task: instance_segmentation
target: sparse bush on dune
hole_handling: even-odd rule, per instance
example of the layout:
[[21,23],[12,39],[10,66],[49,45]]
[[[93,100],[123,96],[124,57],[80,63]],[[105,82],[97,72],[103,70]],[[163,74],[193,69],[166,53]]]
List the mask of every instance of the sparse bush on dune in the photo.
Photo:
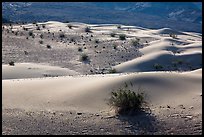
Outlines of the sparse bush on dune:
[[43,44],[43,41],[41,40],[38,42],[41,44]]
[[80,61],[87,61],[88,59],[88,55],[84,53],[80,56]]
[[91,32],[90,27],[86,26],[88,27],[85,27],[85,30],[84,28],[85,32]]
[[81,52],[82,52],[82,48],[80,47],[78,47],[78,51]]
[[60,33],[59,36],[61,38],[65,38],[65,34],[64,33]]
[[14,64],[15,66],[14,61],[10,61],[9,64],[10,66],[14,66]]
[[117,25],[117,28],[120,29],[121,29],[121,25]]
[[153,65],[156,70],[162,70],[163,68],[164,67],[160,64],[156,63]]
[[72,29],[73,26],[70,24],[69,24],[66,26],[70,29]]
[[169,34],[169,36],[175,39],[177,38],[177,35],[175,34],[171,34],[173,33]]
[[129,114],[131,112],[135,112],[141,109],[143,104],[144,103],[145,103],[144,99],[144,95],[143,91],[139,87],[137,93],[129,89],[127,88],[129,87],[124,87],[126,88],[119,88],[118,90],[111,92],[111,96],[108,104],[114,107],[115,107],[117,115],[118,114]]
[[117,73],[116,69],[114,68],[113,68],[109,70],[109,73]]
[[138,38],[134,39],[131,41],[132,46],[138,46],[139,44],[140,39]]
[[95,39],[95,43],[97,43],[98,45],[99,41],[98,39],[97,39]]
[[115,44],[113,44],[113,48],[116,49],[117,49],[117,45]]
[[119,37],[120,40],[126,40],[126,35],[124,34],[120,34]]
[[28,34],[30,35],[28,36],[33,36],[33,32],[31,31],[30,30]]
[[51,49],[51,45],[47,45],[47,48],[50,49]]
[[43,39],[43,34],[40,34],[40,38]]
[[116,34],[113,32],[111,33],[110,34],[111,37],[115,37]]

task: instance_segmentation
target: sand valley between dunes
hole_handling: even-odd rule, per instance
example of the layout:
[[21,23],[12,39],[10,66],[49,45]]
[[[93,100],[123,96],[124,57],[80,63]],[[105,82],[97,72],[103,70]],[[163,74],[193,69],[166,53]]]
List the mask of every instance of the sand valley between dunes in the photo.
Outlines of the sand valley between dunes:
[[[2,115],[2,134],[118,134],[202,134],[202,34],[191,32],[182,32],[166,28],[156,30],[143,28],[135,26],[128,26],[113,24],[87,24],[74,22],[68,23],[64,23],[52,21],[33,24],[26,24],[2,25],[2,106],[3,110]],[[136,91],[140,87],[144,90],[145,98],[148,103],[148,111],[134,116],[116,116],[114,109],[107,104],[112,91],[124,86],[126,83],[130,89]],[[88,55],[86,61],[81,60],[82,54]],[[120,39],[120,34],[125,34],[126,37],[125,41]],[[140,39],[136,45],[131,42],[137,38]],[[90,27],[90,31],[85,31],[86,26]],[[168,34],[176,34],[175,39]],[[14,66],[8,63],[14,61]],[[111,73],[113,69],[115,73]]]

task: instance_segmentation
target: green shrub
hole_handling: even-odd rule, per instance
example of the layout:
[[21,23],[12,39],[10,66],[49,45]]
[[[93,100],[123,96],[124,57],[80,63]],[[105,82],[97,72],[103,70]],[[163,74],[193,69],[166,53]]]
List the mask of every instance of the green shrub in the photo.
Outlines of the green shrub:
[[46,48],[51,49],[51,46],[49,45],[46,46],[48,47]]
[[116,113],[121,114],[125,114],[127,113],[136,111],[141,109],[142,105],[144,102],[144,98],[143,93],[135,93],[135,92],[130,90],[126,88],[121,88],[116,91],[111,92],[111,97],[108,104],[115,107],[116,109]]
[[124,34],[120,34],[119,37],[120,40],[126,40],[126,35]]
[[116,49],[117,49],[117,45],[115,44],[113,44],[113,48]]
[[134,39],[131,41],[131,43],[133,46],[138,46],[139,44],[140,39],[138,38]]
[[111,69],[110,68],[109,73],[116,73],[117,72],[115,68]]
[[169,36],[175,39],[177,38],[177,35],[175,34],[169,34]]
[[14,61],[10,61],[9,64],[10,66],[14,66],[14,64],[15,66]]
[[84,53],[83,53],[80,58],[80,61],[87,61],[88,59],[88,55],[87,55]]
[[64,33],[60,33],[59,36],[61,38],[65,38],[65,34]]
[[95,39],[95,43],[99,43],[99,40],[97,39]]
[[31,31],[30,30],[28,34],[30,35],[28,36],[33,36],[33,32]]
[[115,37],[116,34],[113,32],[111,33],[110,34],[111,37]]
[[41,44],[43,44],[43,41],[41,40],[38,42]]
[[78,51],[81,52],[82,52],[82,48],[80,47],[78,47]]
[[70,28],[68,29],[72,29],[73,26],[70,24],[69,24],[66,26]]
[[85,32],[91,32],[90,29],[91,28],[87,26],[85,29]]
[[121,25],[117,25],[117,28],[120,29],[121,29]]
[[155,69],[159,70],[163,69],[163,66],[157,63],[155,63],[154,66]]

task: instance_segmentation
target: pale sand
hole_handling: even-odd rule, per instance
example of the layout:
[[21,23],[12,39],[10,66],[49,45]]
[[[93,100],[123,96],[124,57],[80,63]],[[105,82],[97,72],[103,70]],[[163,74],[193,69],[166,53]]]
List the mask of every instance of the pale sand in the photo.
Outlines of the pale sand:
[[[156,30],[147,29],[139,27],[121,25],[122,29],[117,29],[117,25],[112,24],[102,25],[92,25],[80,23],[71,23],[74,29],[68,29],[65,23],[51,21],[45,23],[47,29],[49,28],[50,32],[57,32],[61,29],[68,34],[80,35],[86,26],[91,26],[92,34],[102,42],[108,42],[104,44],[109,49],[96,49],[99,51],[104,51],[109,50],[111,54],[116,54],[115,59],[107,54],[97,54],[93,48],[83,49],[91,58],[91,62],[96,64],[84,64],[77,60],[79,54],[73,51],[77,51],[78,46],[74,45],[69,45],[68,49],[72,51],[69,58],[65,60],[70,63],[65,65],[67,68],[48,66],[48,64],[36,64],[40,61],[32,61],[35,63],[18,63],[14,66],[3,65],[2,87],[3,126],[3,130],[4,134],[47,134],[84,134],[89,132],[82,133],[80,125],[90,126],[90,134],[181,134],[201,134],[202,129],[200,124],[202,121],[202,61],[202,35],[188,32],[179,32],[167,28]],[[74,128],[70,124],[66,125],[66,129],[75,129],[78,133],[64,131],[63,125],[59,123],[52,125],[50,121],[45,118],[51,114],[45,114],[36,116],[37,123],[40,125],[41,118],[48,122],[48,126],[42,126],[42,130],[34,131],[40,127],[34,126],[30,129],[25,126],[30,124],[24,124],[20,128],[21,122],[17,122],[20,116],[22,121],[26,123],[30,120],[33,121],[32,117],[27,115],[26,111],[37,113],[57,112],[54,118],[59,118],[57,111],[67,113],[71,111],[84,113],[84,120],[88,121],[90,115],[100,114],[103,117],[115,115],[114,109],[107,104],[112,91],[124,86],[127,82],[129,88],[137,92],[138,87],[144,88],[145,97],[152,114],[159,121],[161,128],[156,131],[150,131],[154,126],[147,128],[145,126],[154,125],[146,114],[139,115],[139,120],[135,122],[136,118],[128,118],[128,125],[134,125],[134,132],[126,131],[124,125],[123,120],[110,119],[109,121],[103,120],[97,116],[92,117],[92,122],[88,122],[82,123],[80,118],[74,117]],[[132,48],[130,44],[125,46],[120,42],[117,50],[110,49],[109,41],[114,41],[118,42],[118,36],[114,37],[110,37],[111,31],[119,34],[123,33],[127,35],[127,41],[137,37],[141,38],[142,43],[144,46],[140,51],[143,55],[140,57],[136,56],[128,57],[129,53],[124,51]],[[86,75],[88,70],[96,65],[101,66],[107,66],[107,56],[111,60],[110,64],[117,64],[111,66],[117,70],[118,74],[92,75]],[[66,45],[57,41],[53,47],[53,54],[55,49],[66,49]],[[157,70],[152,66],[156,63],[163,65],[165,71]],[[177,64],[177,70],[172,65],[172,61],[182,60],[182,64]],[[177,39],[173,39],[168,35],[172,32],[179,35]],[[61,120],[66,123],[66,118],[70,120],[72,116],[67,116],[63,115]],[[120,65],[116,59],[120,60],[116,55],[124,55]],[[98,130],[100,124],[111,131]],[[33,24],[23,25],[34,30]],[[51,129],[60,126],[60,132]],[[89,47],[94,47],[95,43],[90,43]],[[18,26],[14,26],[14,30],[21,28]],[[7,61],[7,54],[2,58]],[[15,123],[15,128],[9,123]],[[21,129],[22,127],[29,131],[27,132]],[[144,125],[146,128],[138,129]],[[118,53],[121,49],[125,52]],[[41,32],[47,32],[44,28]],[[145,40],[149,42],[145,46]],[[58,66],[64,66],[63,62]],[[57,64],[61,62],[55,62],[52,64]],[[30,119],[23,119],[28,116]],[[53,60],[59,61],[55,57]],[[53,55],[45,54],[50,57]],[[138,124],[143,122],[146,124]],[[109,127],[107,123],[111,123]],[[182,72],[175,72],[178,70]],[[16,126],[18,130],[15,130]]]

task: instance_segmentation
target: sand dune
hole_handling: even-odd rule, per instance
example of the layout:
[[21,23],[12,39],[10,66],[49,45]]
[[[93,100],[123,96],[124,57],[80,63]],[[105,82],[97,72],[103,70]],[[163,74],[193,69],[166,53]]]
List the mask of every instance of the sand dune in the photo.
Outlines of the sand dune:
[[45,65],[32,63],[16,63],[15,66],[3,65],[2,66],[2,80],[7,79],[16,79],[31,78],[48,77],[54,77],[70,75],[76,75],[80,74],[72,70],[66,69],[68,68],[63,68],[52,66]]
[[154,105],[158,103],[159,105],[166,104],[176,105],[183,104],[190,104],[195,103],[192,98],[199,98],[202,88],[201,80],[202,78],[200,70],[199,72],[194,72],[186,74],[173,73],[155,72],[143,73],[139,74],[115,75],[110,75],[102,76],[98,75],[94,76],[74,77],[49,78],[43,79],[19,80],[3,80],[3,101],[2,106],[4,108],[45,109],[61,110],[78,109],[81,111],[100,111],[109,110],[109,107],[106,103],[110,96],[111,91],[126,83],[132,83],[133,87],[129,87],[137,90],[138,86],[142,86],[146,92],[148,101],[154,104]]
[[[36,38],[28,38],[25,45],[22,44],[26,39],[28,33],[22,33],[21,37],[4,32],[3,53],[2,57],[4,62],[2,65],[3,70],[2,81],[2,104],[3,110],[10,109],[14,110],[17,109],[32,111],[50,110],[55,111],[67,111],[74,110],[78,112],[97,113],[112,113],[113,109],[107,104],[112,91],[124,87],[125,83],[130,86],[127,87],[137,92],[139,87],[143,88],[145,95],[145,99],[148,103],[149,107],[158,117],[163,118],[164,114],[167,118],[163,120],[168,122],[170,114],[177,113],[185,113],[197,117],[198,121],[203,121],[196,115],[202,115],[202,34],[187,32],[181,32],[167,28],[155,30],[143,28],[135,26],[127,26],[123,25],[118,29],[116,24],[88,24],[72,22],[68,23],[64,23],[52,21],[37,24],[41,25],[46,24],[46,27],[36,31],[36,26],[33,24],[22,25],[30,29],[36,34]],[[44,44],[40,45],[38,36],[41,32],[44,36],[43,41],[52,45],[52,49],[47,49]],[[86,62],[80,61],[79,58],[82,53],[86,53],[90,59]],[[140,38],[140,46],[133,46],[130,41],[136,38]],[[17,60],[14,67],[4,64],[12,59]],[[116,68],[117,74],[108,74],[110,68]],[[119,40],[119,34],[126,34],[126,40]],[[16,25],[12,29],[24,32],[20,26]],[[68,37],[59,39],[58,35],[63,32]],[[83,31],[86,26],[90,27],[91,31],[90,33]],[[168,35],[171,33],[178,35],[177,38],[173,38]],[[22,50],[28,50],[28,55],[22,55]],[[117,33],[115,37],[110,36],[111,32]],[[67,28],[67,24],[73,25],[72,29]],[[157,68],[155,64],[162,66],[162,68]],[[185,106],[185,110],[179,107],[181,105]],[[175,127],[167,125],[170,130]],[[19,41],[15,41],[14,37],[17,37]],[[182,126],[182,133],[186,126]],[[176,122],[181,121],[179,116]],[[193,111],[187,108],[192,108],[193,105]],[[99,38],[99,42],[94,41]],[[81,46],[82,51],[78,51]],[[116,47],[112,48],[115,43]],[[104,70],[100,73],[100,69]]]

